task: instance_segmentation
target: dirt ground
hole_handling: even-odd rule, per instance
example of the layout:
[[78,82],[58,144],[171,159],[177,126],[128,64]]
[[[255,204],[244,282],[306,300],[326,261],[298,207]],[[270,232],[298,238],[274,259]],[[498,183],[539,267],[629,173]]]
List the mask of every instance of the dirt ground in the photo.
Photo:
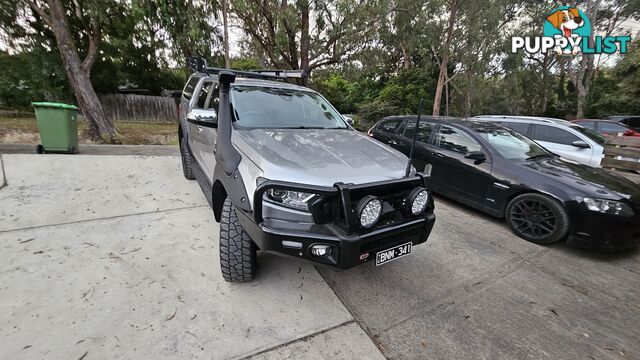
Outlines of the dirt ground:
[[[177,132],[177,124],[164,122],[128,122],[116,121],[115,125],[119,133],[122,144],[133,145],[174,145],[178,143]],[[40,144],[40,138],[35,118],[0,118],[0,143],[15,143]],[[95,143],[88,138],[87,133],[87,124],[80,120],[78,128],[80,144],[88,144]]]

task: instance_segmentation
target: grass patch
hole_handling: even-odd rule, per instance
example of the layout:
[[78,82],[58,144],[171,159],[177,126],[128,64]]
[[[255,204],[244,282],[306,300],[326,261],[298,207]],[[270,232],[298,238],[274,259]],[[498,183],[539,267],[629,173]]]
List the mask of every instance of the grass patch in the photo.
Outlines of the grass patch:
[[[177,130],[178,125],[174,123],[160,122],[130,122],[116,121],[115,124],[123,144],[138,145],[174,145],[178,144]],[[0,142],[9,143],[27,143],[38,144],[40,140],[35,118],[6,118],[0,117]],[[78,126],[79,140],[80,144],[95,143],[88,138],[87,133],[87,124],[83,121],[79,121]]]

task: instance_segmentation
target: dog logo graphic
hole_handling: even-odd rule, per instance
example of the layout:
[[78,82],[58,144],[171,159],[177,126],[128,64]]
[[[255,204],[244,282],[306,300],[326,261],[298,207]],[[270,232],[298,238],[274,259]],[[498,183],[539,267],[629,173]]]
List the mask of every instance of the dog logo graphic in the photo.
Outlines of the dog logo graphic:
[[[563,37],[569,39],[574,39],[578,37],[589,37],[591,30],[589,20],[585,14],[578,8],[574,6],[564,6],[558,8],[553,11],[546,17],[546,21],[544,25],[544,35],[550,37]],[[581,47],[576,45],[570,46],[571,52],[574,55],[581,51]],[[555,50],[559,55],[563,53],[563,48],[556,45]]]

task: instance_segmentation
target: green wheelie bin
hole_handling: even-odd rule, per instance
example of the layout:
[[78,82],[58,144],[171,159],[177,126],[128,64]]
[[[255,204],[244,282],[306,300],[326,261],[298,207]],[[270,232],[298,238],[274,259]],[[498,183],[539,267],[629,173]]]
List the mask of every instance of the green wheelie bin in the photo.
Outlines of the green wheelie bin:
[[77,106],[60,103],[46,102],[34,102],[31,104],[35,107],[36,118],[41,140],[41,144],[37,146],[37,153],[52,152],[78,153],[77,114],[78,110]]

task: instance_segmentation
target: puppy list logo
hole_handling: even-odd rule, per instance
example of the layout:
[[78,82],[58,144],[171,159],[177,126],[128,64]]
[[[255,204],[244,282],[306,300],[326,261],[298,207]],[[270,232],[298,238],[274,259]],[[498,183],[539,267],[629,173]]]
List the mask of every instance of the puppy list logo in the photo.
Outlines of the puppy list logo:
[[574,6],[564,6],[556,9],[547,15],[543,30],[544,37],[512,37],[512,53],[517,53],[521,48],[528,53],[544,53],[554,50],[558,55],[569,54],[575,55],[580,52],[587,54],[613,54],[619,51],[622,55],[627,52],[627,43],[631,41],[631,36],[595,36],[593,43],[589,43],[591,32],[591,24],[587,16],[578,8]]

